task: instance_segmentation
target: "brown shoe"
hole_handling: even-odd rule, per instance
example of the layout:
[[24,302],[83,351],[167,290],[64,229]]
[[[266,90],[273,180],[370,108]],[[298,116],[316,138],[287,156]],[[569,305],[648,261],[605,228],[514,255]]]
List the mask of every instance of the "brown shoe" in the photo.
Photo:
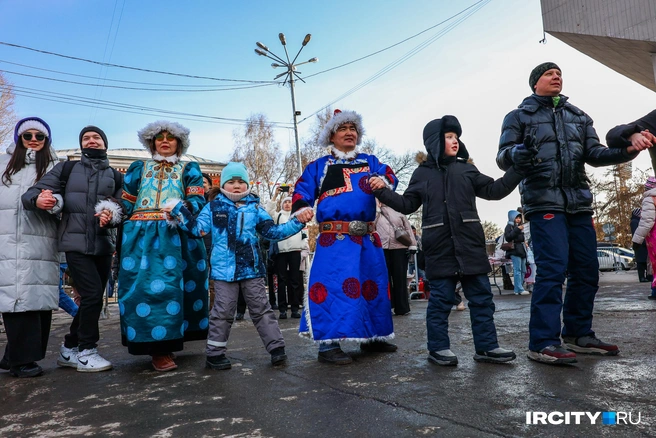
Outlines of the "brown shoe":
[[175,370],[178,367],[172,359],[170,354],[165,354],[161,355],[152,355],[152,362],[153,368],[157,371],[163,372]]

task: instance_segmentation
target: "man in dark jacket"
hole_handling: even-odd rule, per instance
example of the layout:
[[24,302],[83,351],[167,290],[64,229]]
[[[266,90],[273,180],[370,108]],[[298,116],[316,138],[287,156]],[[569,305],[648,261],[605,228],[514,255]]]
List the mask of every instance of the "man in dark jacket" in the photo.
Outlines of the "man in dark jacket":
[[[440,365],[457,365],[457,356],[450,349],[450,341],[448,335],[448,318],[453,305],[458,304],[455,295],[456,283],[460,281],[469,304],[472,329],[476,353],[473,359],[483,362],[502,363],[516,359],[514,352],[499,347],[494,322],[494,310],[493,295],[487,274],[491,269],[486,250],[485,237],[476,208],[476,197],[490,200],[503,198],[513,191],[522,178],[512,167],[501,179],[495,180],[480,173],[474,165],[468,162],[469,155],[465,146],[460,139],[462,131],[459,121],[453,116],[445,116],[427,123],[423,133],[424,142],[428,155],[427,161],[416,169],[403,195],[394,193],[378,178],[371,178],[370,185],[376,197],[383,203],[404,214],[410,214],[423,205],[422,220],[422,243],[425,256],[425,271],[430,284],[430,297],[427,312],[428,361]],[[524,152],[530,160],[530,152]]]
[[[107,155],[107,137],[101,129],[87,125],[80,133],[79,138],[82,151],[81,160],[70,167],[65,163],[59,163],[35,185],[22,196],[22,201],[26,209],[37,209],[54,194],[63,194],[64,203],[61,222],[59,226],[59,250],[66,253],[67,263],[81,298],[80,306],[60,351],[57,365],[72,367],[81,372],[96,372],[111,369],[113,365],[97,353],[97,344],[99,337],[98,323],[103,303],[103,294],[110,272],[112,256],[115,250],[113,235],[114,231],[105,225],[117,225],[122,219],[122,211],[116,199],[120,199],[122,191],[122,179],[120,174],[109,166]],[[110,224],[101,212],[112,211],[112,218]]]
[[[598,340],[592,328],[592,314],[595,295],[598,289],[598,261],[596,255],[596,237],[592,219],[592,196],[584,165],[601,166],[623,163],[635,158],[642,147],[633,146],[609,149],[600,143],[591,119],[588,115],[568,102],[568,98],[560,93],[562,89],[562,76],[560,68],[554,63],[549,62],[538,65],[530,74],[529,84],[533,93],[505,117],[502,128],[497,163],[501,169],[506,169],[513,164],[518,165],[516,157],[523,157],[522,152],[527,149],[535,154],[529,162],[519,166],[527,176],[519,186],[525,215],[531,223],[531,232],[538,277],[532,295],[530,324],[529,359],[551,364],[575,363],[575,352],[587,354],[616,355],[619,351],[618,347]],[[566,297],[563,304],[562,286],[568,272]],[[562,338],[568,350],[561,345],[561,309],[563,314]]]

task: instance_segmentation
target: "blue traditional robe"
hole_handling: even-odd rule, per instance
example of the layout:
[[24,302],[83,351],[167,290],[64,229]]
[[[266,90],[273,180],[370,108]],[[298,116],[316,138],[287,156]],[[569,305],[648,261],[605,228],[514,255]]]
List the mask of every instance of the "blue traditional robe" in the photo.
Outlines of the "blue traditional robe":
[[205,203],[201,171],[197,163],[169,163],[151,160],[133,162],[125,175],[122,199],[123,207],[129,218],[123,226],[118,292],[122,341],[128,348],[129,354],[159,354],[182,350],[184,341],[206,339],[208,326],[208,266],[203,240],[190,238],[176,228],[168,225],[161,208],[167,201],[177,199],[188,201],[193,213],[198,213]]
[[[299,332],[323,343],[342,340],[365,341],[390,339],[394,337],[386,264],[379,236],[375,233],[358,236],[346,234],[320,233],[309,278],[309,288],[305,298],[305,306],[300,325]],[[321,223],[327,221],[355,221],[374,222],[376,215],[376,202],[367,180],[372,176],[381,176],[395,188],[398,181],[390,167],[381,163],[375,156],[360,153],[352,160],[338,159],[331,155],[323,157],[309,164],[296,184],[293,199],[292,212],[316,205],[316,220]]]

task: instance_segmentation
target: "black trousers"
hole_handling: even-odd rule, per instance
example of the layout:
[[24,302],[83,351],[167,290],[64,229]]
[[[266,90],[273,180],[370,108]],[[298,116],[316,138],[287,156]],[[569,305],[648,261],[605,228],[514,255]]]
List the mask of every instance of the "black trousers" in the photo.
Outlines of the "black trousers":
[[646,280],[647,263],[645,262],[637,262],[637,269],[639,280],[639,281],[643,281]]
[[384,249],[385,258],[388,272],[388,280],[390,285],[391,297],[391,304],[395,314],[400,315],[407,314],[410,310],[409,298],[407,288],[407,276],[408,260],[405,247],[401,249]]
[[66,335],[64,345],[68,348],[79,347],[79,351],[96,348],[100,336],[98,323],[103,305],[103,293],[110,274],[112,255],[93,256],[75,252],[66,252],[67,263],[78,293],[81,297],[79,309],[70,327],[70,333]]
[[278,254],[276,260],[276,271],[278,278],[278,304],[280,312],[286,312],[288,304],[293,313],[299,310],[300,301],[303,293],[300,267],[301,259],[301,251],[291,251],[289,252],[283,252]]
[[7,343],[4,354],[10,366],[19,366],[42,360],[45,356],[49,337],[52,315],[52,311],[27,311],[29,312],[7,313],[2,313],[7,339]]
[[[267,261],[267,281],[269,300],[270,304],[272,307],[276,306],[276,288],[274,280],[275,268],[275,262]],[[245,300],[243,302],[245,310],[246,307]]]

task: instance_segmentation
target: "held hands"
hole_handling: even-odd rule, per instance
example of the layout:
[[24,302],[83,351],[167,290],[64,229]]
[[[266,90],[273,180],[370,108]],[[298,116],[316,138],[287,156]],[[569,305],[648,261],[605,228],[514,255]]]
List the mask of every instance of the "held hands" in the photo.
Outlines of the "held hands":
[[314,214],[312,209],[309,208],[297,214],[296,217],[300,222],[304,224],[308,222],[313,218]]
[[110,222],[113,217],[113,216],[112,212],[106,209],[105,209],[100,212],[95,214],[94,216],[99,217],[100,225],[100,227],[104,227]]
[[369,184],[371,189],[373,190],[377,190],[385,188],[387,186],[384,181],[380,177],[376,176],[369,178]]
[[652,133],[646,130],[640,132],[632,134],[629,138],[631,145],[627,149],[628,153],[638,152],[652,147],[656,142],[656,137]]
[[171,214],[170,214],[175,206],[166,206],[161,208],[161,211],[165,213],[166,215],[167,220],[171,221],[173,218]]
[[56,205],[57,201],[52,194],[52,190],[42,190],[40,194],[39,194],[37,198],[36,203],[37,208],[45,210],[50,210]]

